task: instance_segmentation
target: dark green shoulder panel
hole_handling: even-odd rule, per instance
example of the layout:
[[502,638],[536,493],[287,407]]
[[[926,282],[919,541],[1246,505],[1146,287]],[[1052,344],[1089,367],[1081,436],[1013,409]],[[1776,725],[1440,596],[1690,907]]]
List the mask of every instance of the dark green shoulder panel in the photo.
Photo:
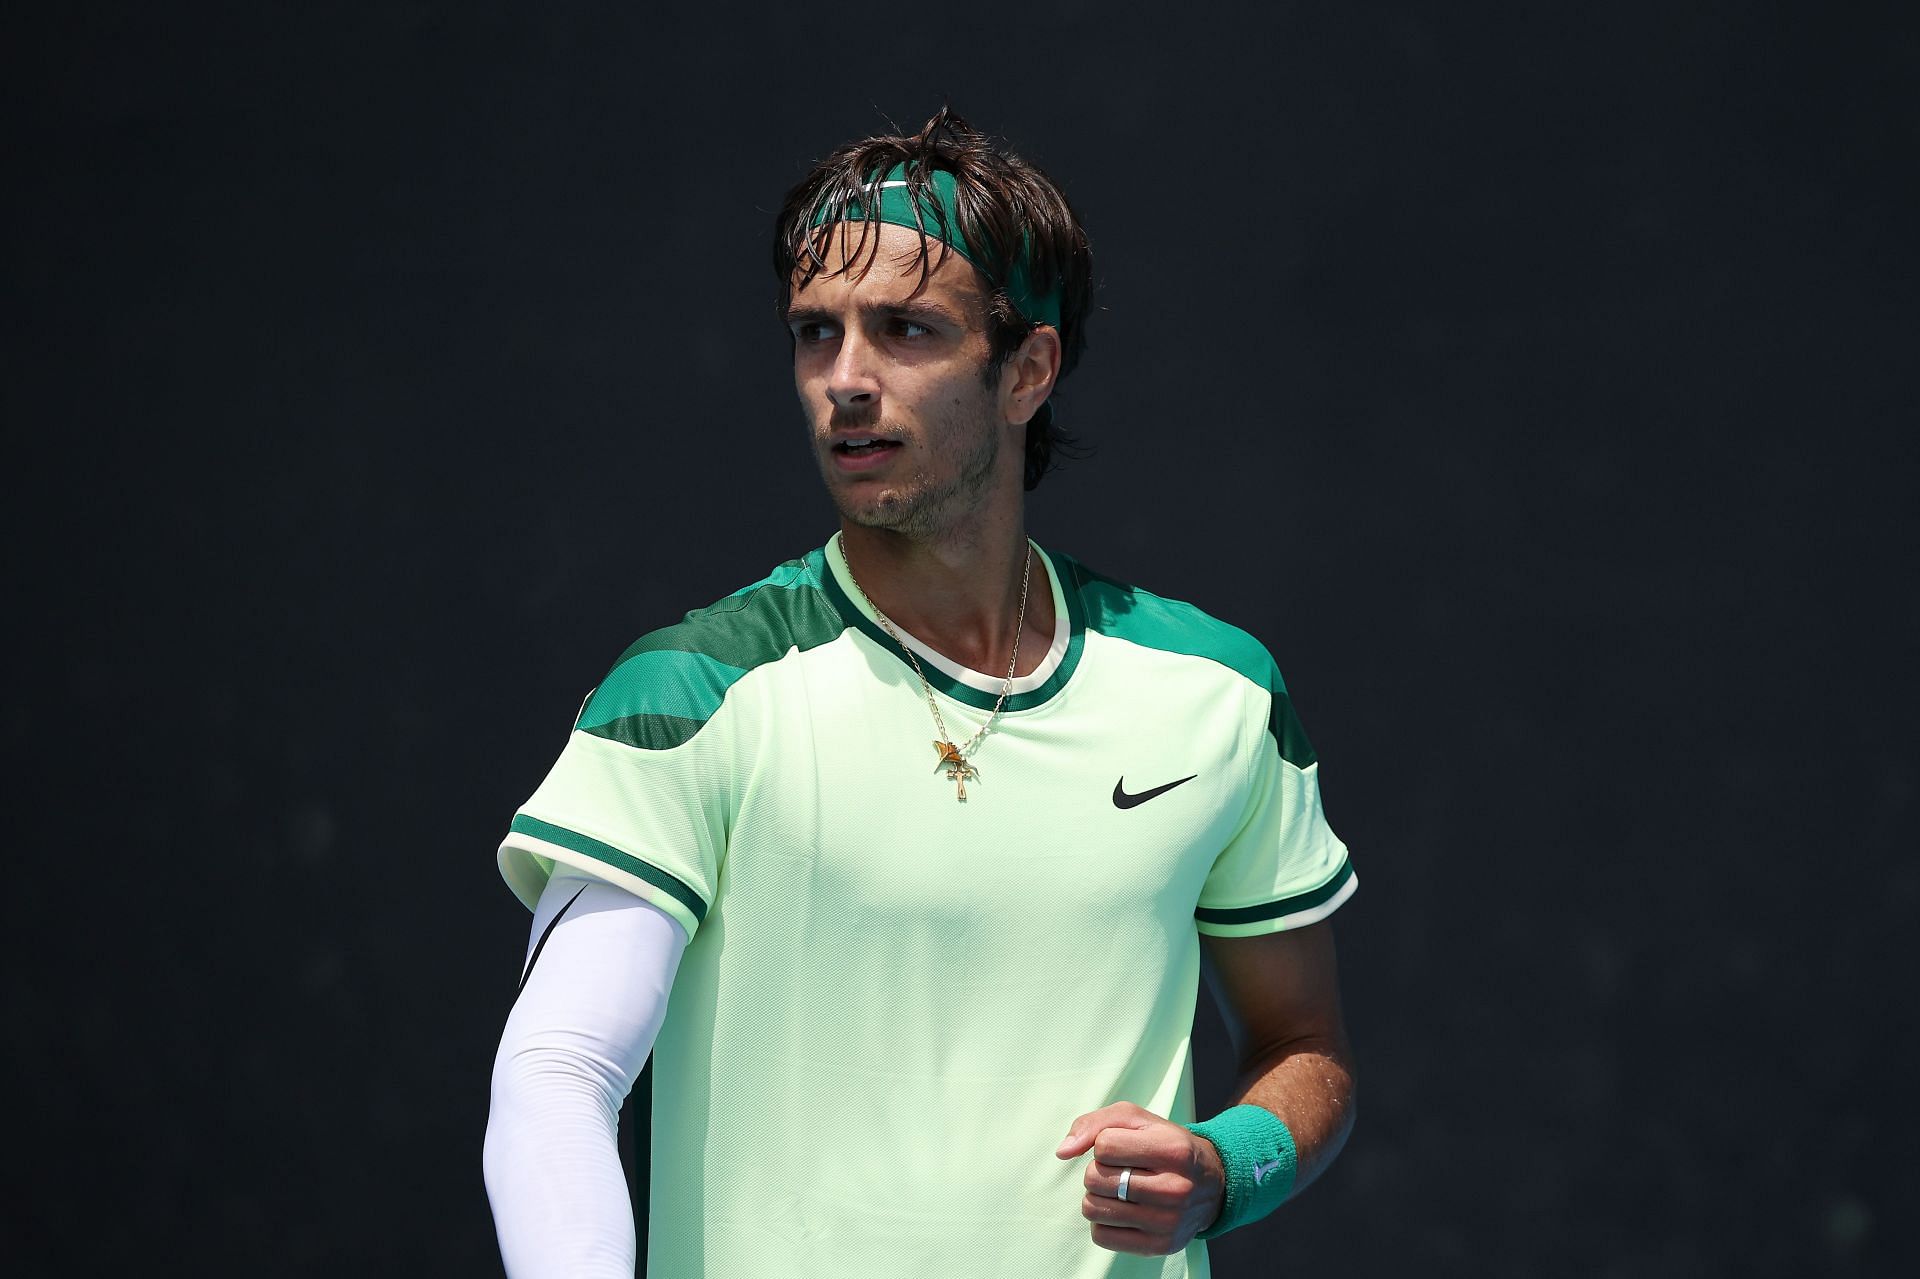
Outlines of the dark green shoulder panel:
[[820,586],[825,562],[819,551],[784,564],[763,579],[638,640],[622,656],[588,700],[576,725],[577,729],[644,749],[668,749],[690,740],[717,712],[731,686],[753,669],[798,650],[806,650],[835,639],[848,625]]
[[1205,658],[1227,667],[1272,694],[1270,729],[1284,759],[1302,769],[1315,761],[1314,751],[1294,711],[1279,670],[1264,645],[1243,630],[1216,619],[1191,604],[1161,597],[1099,574],[1067,556],[1052,553],[1082,597],[1087,629],[1162,651]]

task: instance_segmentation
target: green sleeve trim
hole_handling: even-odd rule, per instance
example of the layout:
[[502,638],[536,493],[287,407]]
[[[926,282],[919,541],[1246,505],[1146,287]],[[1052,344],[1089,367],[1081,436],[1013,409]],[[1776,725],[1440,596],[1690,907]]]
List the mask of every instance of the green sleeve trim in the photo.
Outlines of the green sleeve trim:
[[1344,859],[1333,877],[1321,886],[1308,892],[1276,901],[1232,909],[1197,907],[1194,915],[1198,922],[1219,925],[1233,925],[1259,922],[1309,910],[1324,904],[1338,894],[1354,874],[1350,859]]
[[1219,1152],[1226,1175],[1224,1201],[1214,1223],[1199,1234],[1201,1239],[1210,1239],[1263,1218],[1281,1205],[1291,1193],[1297,1176],[1297,1148],[1289,1127],[1264,1107],[1242,1103],[1203,1123],[1185,1125],[1189,1130],[1209,1140]]
[[684,906],[692,915],[696,923],[703,922],[708,905],[695,890],[672,874],[603,842],[562,827],[519,813],[511,820],[510,831],[524,834],[593,858],[634,876],[666,893]]

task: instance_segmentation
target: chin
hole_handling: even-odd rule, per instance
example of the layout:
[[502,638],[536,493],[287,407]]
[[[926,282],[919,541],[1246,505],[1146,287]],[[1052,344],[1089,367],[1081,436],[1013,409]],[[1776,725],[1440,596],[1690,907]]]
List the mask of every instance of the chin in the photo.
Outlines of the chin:
[[869,528],[891,530],[903,530],[911,527],[922,506],[911,494],[888,488],[876,494],[855,494],[843,490],[834,492],[835,504],[843,518],[853,525]]
[[911,509],[899,504],[882,500],[876,502],[838,503],[840,513],[848,522],[862,527],[880,529],[898,529],[909,522]]

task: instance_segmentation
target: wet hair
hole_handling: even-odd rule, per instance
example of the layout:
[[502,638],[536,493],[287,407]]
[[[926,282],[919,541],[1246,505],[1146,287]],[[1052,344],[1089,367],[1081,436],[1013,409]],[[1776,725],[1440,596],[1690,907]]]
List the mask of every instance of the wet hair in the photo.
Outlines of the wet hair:
[[[776,221],[772,261],[779,281],[778,313],[784,318],[796,286],[840,274],[865,275],[879,249],[878,222],[846,219],[869,205],[874,185],[895,166],[902,166],[913,208],[923,209],[928,224],[917,261],[923,282],[952,250],[947,242],[956,238],[966,246],[987,294],[989,356],[984,372],[990,385],[1036,326],[1017,310],[1007,291],[1015,266],[1023,264],[1034,293],[1060,292],[1061,380],[1072,372],[1085,348],[1084,328],[1091,295],[1091,252],[1084,229],[1060,189],[1039,170],[1016,155],[1002,142],[981,133],[945,106],[914,136],[882,135],[847,143],[821,161],[787,195]],[[1023,486],[1031,491],[1054,464],[1054,455],[1078,456],[1085,450],[1057,425],[1051,396],[1027,424]],[[954,174],[957,229],[944,226],[946,215],[928,189],[935,169]],[[849,243],[841,266],[829,269],[823,250],[838,227]]]

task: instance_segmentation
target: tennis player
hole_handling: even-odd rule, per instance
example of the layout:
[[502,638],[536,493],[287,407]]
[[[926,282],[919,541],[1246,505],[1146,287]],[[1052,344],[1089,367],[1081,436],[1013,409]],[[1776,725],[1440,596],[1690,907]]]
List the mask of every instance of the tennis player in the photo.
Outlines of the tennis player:
[[[512,819],[498,867],[534,917],[522,982],[495,1061],[484,1170],[503,1255],[513,1279],[635,1274],[635,1228],[615,1145],[618,1110],[650,1052],[655,1060],[648,1273],[668,1279],[1206,1276],[1206,1240],[1260,1219],[1303,1188],[1333,1160],[1353,1121],[1354,1074],[1340,1011],[1330,917],[1357,886],[1346,850],[1321,813],[1316,759],[1266,647],[1195,607],[1127,584],[1027,538],[1023,511],[1059,440],[1048,398],[1082,352],[1091,281],[1087,236],[1059,189],[1036,169],[944,110],[918,132],[842,146],[789,194],[775,227],[776,270],[809,449],[840,516],[826,543],[629,647],[589,696],[553,769]],[[1203,970],[1230,1027],[1240,1078],[1222,1108],[1196,1123],[1188,1040]],[[1251,590],[1280,590],[1251,545],[1200,551],[1246,560]]]

